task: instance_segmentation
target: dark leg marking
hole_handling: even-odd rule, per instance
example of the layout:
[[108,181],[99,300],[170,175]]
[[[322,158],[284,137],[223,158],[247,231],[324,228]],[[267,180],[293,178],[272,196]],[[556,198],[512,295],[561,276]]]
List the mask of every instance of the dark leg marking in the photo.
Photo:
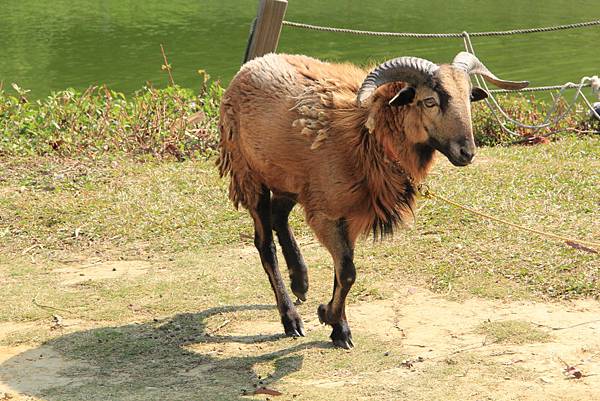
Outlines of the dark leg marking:
[[273,227],[277,235],[288,269],[291,285],[292,292],[297,296],[300,301],[305,301],[309,285],[308,278],[307,268],[288,222],[289,215],[296,202],[290,198],[274,195],[272,199],[272,207]]
[[275,295],[278,308],[286,335],[293,336],[304,336],[304,332],[303,323],[285,288],[278,266],[275,245],[273,241],[271,213],[271,197],[269,188],[263,187],[257,206],[249,211],[254,220],[255,232],[255,244],[260,256],[263,267],[269,278],[270,283]]
[[356,272],[353,260],[353,244],[350,243],[348,236],[347,223],[343,218],[335,222],[331,222],[323,221],[319,231],[320,238],[323,243],[328,249],[332,255],[334,262],[335,271],[333,295],[331,301],[326,305],[321,304],[318,308],[318,315],[321,322],[331,325],[333,329],[331,336],[330,336],[335,346],[348,349],[354,346],[350,329],[345,314],[345,302],[347,295],[355,280],[356,276]]

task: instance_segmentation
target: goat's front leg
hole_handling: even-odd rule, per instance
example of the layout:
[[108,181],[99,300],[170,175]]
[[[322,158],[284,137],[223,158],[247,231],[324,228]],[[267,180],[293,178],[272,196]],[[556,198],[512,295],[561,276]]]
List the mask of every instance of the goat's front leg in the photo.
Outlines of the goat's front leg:
[[330,337],[335,346],[348,349],[354,346],[345,313],[345,303],[346,297],[355,280],[356,274],[353,258],[354,240],[349,237],[346,219],[340,219],[336,221],[323,218],[312,218],[311,224],[319,239],[332,255],[335,269],[333,295],[331,301],[326,305],[321,304],[318,308],[318,315],[321,322],[331,325],[333,329]]
[[275,295],[278,308],[284,328],[285,334],[291,336],[303,336],[305,335],[302,321],[285,288],[278,266],[276,251],[275,245],[273,241],[272,224],[271,199],[270,190],[265,187],[262,191],[257,205],[253,208],[249,208],[250,213],[253,217],[255,229],[255,245],[259,253],[263,267],[268,276],[270,283]]

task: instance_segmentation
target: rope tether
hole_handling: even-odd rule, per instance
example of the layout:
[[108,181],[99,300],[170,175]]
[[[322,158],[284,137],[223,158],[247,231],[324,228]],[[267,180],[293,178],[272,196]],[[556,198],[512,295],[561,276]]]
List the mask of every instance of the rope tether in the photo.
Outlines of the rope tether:
[[424,198],[429,199],[436,199],[481,217],[515,228],[547,237],[563,241],[572,246],[580,248],[584,246],[586,251],[596,253],[600,250],[600,242],[596,242],[568,237],[531,228],[527,227],[501,219],[460,204],[433,192],[429,188],[426,184],[420,184],[417,188],[418,194]]
[[[570,112],[580,95],[591,112],[590,115],[600,120],[600,115],[582,92],[582,88],[591,86],[593,93],[600,97],[600,80],[597,76],[581,78],[579,85],[570,82],[560,85],[526,88],[518,91],[508,90],[490,90],[484,80],[476,74],[475,81],[490,94],[486,102],[492,113],[504,131],[515,136],[521,136],[508,128],[497,114],[496,109],[507,120],[520,127],[531,129],[535,131],[555,125]],[[361,35],[416,38],[462,38],[466,51],[476,55],[470,37],[499,36],[555,31],[600,25],[600,20],[594,20],[585,22],[544,27],[503,31],[448,33],[425,33],[391,32],[369,31],[321,26],[287,21],[283,21],[283,25],[291,27],[321,31]],[[560,90],[559,94],[554,100],[554,104],[547,114],[542,124],[536,125],[524,124],[511,118],[501,107],[493,95],[505,93],[547,91],[549,90]],[[490,215],[465,206],[432,192],[425,184],[420,184],[417,189],[420,195],[426,198],[439,200],[479,216],[514,228],[563,241],[573,247],[595,253],[600,249],[600,243],[596,242],[567,237],[534,229],[506,221]],[[551,120],[551,116],[557,109],[559,100],[566,89],[577,89],[572,102],[564,113]],[[586,247],[590,246],[596,249]]]
[[[504,89],[493,89],[489,90],[490,93],[499,94],[517,93],[526,92],[533,92],[548,91],[566,89],[577,89],[581,86],[570,82],[562,85],[557,85],[534,87],[528,87],[521,89],[514,90]],[[593,85],[591,82],[589,82],[582,85],[582,87],[589,87]]]

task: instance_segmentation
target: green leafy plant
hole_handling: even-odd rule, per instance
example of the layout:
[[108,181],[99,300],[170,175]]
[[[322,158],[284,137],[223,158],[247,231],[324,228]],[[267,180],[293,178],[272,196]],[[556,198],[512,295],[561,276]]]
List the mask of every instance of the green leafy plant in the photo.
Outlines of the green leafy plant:
[[55,154],[60,156],[81,155],[93,156],[108,152],[116,152],[182,159],[210,153],[216,147],[218,110],[222,89],[218,82],[205,82],[199,94],[195,94],[189,89],[173,86],[163,89],[145,87],[128,98],[122,93],[113,91],[105,87],[91,87],[83,92],[70,89],[54,93],[44,99],[33,102],[28,101],[25,91],[21,89],[15,97],[0,91],[0,154],[15,155],[38,155]]
[[[109,153],[121,153],[143,157],[186,159],[206,156],[214,153],[218,142],[218,128],[219,104],[224,90],[218,81],[211,81],[206,71],[198,70],[202,82],[199,92],[173,85],[163,89],[146,86],[129,97],[105,87],[91,87],[82,92],[71,89],[53,93],[44,99],[29,102],[28,91],[14,84],[15,95],[9,94],[0,88],[0,155],[46,155],[69,156],[80,155],[91,157]],[[473,123],[476,142],[481,146],[489,146],[522,143],[528,144],[546,142],[554,137],[554,133],[571,132],[577,134],[592,134],[600,131],[600,124],[592,120],[581,104],[569,111],[567,102],[560,101],[554,115],[566,114],[558,125],[533,132],[509,122],[506,126],[520,135],[516,137],[504,132],[493,114],[484,103],[475,103],[473,107]],[[528,124],[539,124],[543,122],[547,112],[552,105],[546,100],[520,95],[498,96],[500,104],[512,118]]]
[[[501,120],[505,122],[507,128],[519,135],[516,137],[504,131],[487,105],[483,102],[473,103],[473,124],[475,139],[479,146],[489,146],[518,143],[531,144],[548,142],[557,133],[572,132],[576,134],[591,134],[600,132],[600,125],[588,116],[587,109],[581,104],[577,104],[569,111],[569,104],[562,98],[557,101],[557,106],[550,118],[551,123],[558,116],[565,116],[556,124],[551,124],[547,127],[534,132],[530,129],[520,127],[515,123],[507,121],[500,115]],[[544,123],[548,112],[552,110],[553,102],[535,97],[516,94],[517,95],[498,96],[497,99],[500,105],[512,119],[530,125],[540,125]]]

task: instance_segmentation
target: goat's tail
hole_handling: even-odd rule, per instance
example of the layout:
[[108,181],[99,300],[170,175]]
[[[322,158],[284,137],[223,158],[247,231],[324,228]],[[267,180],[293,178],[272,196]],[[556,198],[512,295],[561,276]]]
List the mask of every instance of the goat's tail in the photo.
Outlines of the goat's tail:
[[240,204],[246,208],[250,209],[256,206],[262,187],[259,181],[255,175],[251,170],[240,148],[239,135],[239,122],[233,106],[225,95],[221,104],[219,126],[220,133],[219,150],[219,156],[216,163],[219,169],[221,178],[227,175],[230,175],[229,194],[229,198],[237,209]]
[[227,102],[225,96],[221,102],[219,123],[220,139],[218,147],[219,149],[219,156],[216,163],[219,169],[220,175],[222,177],[231,173],[232,165],[231,167],[232,154],[231,150],[234,139],[234,131],[237,131],[235,122],[235,115],[230,104]]

